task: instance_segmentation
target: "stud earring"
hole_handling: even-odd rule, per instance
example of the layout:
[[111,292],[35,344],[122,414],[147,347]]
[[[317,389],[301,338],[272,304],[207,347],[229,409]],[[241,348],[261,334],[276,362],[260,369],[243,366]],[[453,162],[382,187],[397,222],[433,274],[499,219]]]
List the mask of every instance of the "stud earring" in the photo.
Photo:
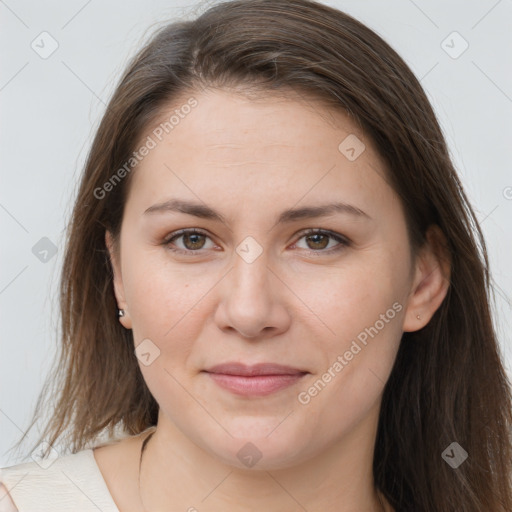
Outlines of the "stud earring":
[[125,316],[125,312],[124,309],[119,309],[118,312],[118,316],[121,317]]
[[416,315],[416,317],[419,321],[421,318],[421,316],[420,315]]

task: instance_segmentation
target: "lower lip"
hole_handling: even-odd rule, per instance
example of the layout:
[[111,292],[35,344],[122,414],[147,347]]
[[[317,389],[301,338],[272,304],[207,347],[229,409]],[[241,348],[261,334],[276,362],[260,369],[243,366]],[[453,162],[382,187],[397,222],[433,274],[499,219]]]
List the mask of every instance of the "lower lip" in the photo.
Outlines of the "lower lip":
[[242,376],[212,373],[207,372],[214,382],[221,387],[239,395],[250,396],[264,396],[278,391],[288,387],[299,381],[306,373],[302,373],[290,375],[265,375],[246,377]]

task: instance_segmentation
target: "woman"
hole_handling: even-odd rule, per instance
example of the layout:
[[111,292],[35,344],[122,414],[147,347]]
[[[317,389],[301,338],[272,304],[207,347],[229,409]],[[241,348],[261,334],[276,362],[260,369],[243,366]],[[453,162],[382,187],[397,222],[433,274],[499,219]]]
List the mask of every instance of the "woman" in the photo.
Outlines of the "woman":
[[[233,1],[214,6],[196,20],[172,24],[159,31],[130,64],[109,104],[90,151],[71,220],[61,287],[63,343],[54,416],[40,438],[46,457],[3,470],[5,501],[20,510],[98,510],[117,512],[161,510],[216,511],[255,510],[396,511],[512,511],[510,428],[512,424],[510,387],[500,357],[489,305],[489,276],[484,239],[451,162],[437,119],[418,81],[400,57],[375,32],[338,10],[308,0]],[[66,432],[71,453],[59,453],[53,446]],[[108,431],[108,442],[97,442]]]

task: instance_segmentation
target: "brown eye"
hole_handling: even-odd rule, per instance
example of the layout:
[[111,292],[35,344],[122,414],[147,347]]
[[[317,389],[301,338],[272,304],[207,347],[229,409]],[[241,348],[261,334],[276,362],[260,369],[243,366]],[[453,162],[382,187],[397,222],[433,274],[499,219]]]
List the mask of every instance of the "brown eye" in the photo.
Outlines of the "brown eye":
[[[348,239],[338,234],[322,230],[310,230],[302,234],[301,240],[302,239],[306,240],[306,245],[305,249],[312,253],[329,253],[338,251],[348,246],[350,243]],[[334,240],[337,244],[329,246],[330,242]]]
[[319,249],[325,249],[327,246],[329,242],[329,237],[328,235],[320,234],[316,233],[318,234],[309,235],[305,237],[310,243],[309,247],[316,250]]
[[204,244],[204,235],[196,233],[188,233],[181,235],[183,238],[183,243],[187,249],[191,250],[202,249]]
[[[340,250],[350,245],[350,241],[341,235],[327,231],[321,230],[314,230],[313,229],[304,233],[299,240],[306,239],[306,246],[304,249],[311,253],[320,255],[324,253],[329,254]],[[207,234],[195,229],[185,229],[171,235],[163,244],[170,250],[174,252],[189,255],[200,254],[202,249],[208,249],[213,247],[205,247],[206,240],[210,238]],[[334,246],[329,247],[331,241],[337,242]],[[181,239],[182,248],[176,243]]]
[[[205,246],[206,241],[209,237],[205,233],[195,230],[183,230],[174,234],[163,243],[171,250],[178,253],[189,254],[200,252],[202,249],[209,248]],[[182,239],[181,243],[183,248],[178,245],[176,248],[176,242],[180,239]]]

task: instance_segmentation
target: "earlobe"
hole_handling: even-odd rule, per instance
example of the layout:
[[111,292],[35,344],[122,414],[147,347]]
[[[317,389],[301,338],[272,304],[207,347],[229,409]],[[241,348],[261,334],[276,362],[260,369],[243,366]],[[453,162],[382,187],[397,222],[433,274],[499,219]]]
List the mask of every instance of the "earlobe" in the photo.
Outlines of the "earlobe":
[[119,320],[119,322],[127,329],[132,329],[132,324],[127,304],[125,298],[121,269],[116,257],[116,253],[111,233],[106,229],[105,236],[105,244],[107,248],[113,274],[113,286],[118,308],[114,313]]
[[404,320],[403,331],[408,332],[416,331],[426,326],[442,303],[448,291],[450,283],[450,257],[444,234],[438,226],[432,224],[427,231],[425,244],[418,255],[416,262],[416,270],[414,280],[408,302]]

